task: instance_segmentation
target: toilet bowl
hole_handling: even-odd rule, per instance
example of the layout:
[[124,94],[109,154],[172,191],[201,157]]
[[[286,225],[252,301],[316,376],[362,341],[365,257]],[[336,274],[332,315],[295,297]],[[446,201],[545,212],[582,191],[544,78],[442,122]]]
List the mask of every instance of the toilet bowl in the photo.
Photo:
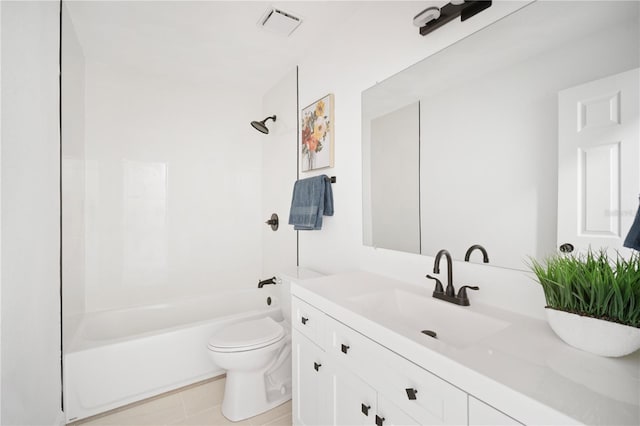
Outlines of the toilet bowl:
[[291,281],[322,276],[312,271],[297,268],[291,272],[278,274],[277,285],[280,294],[279,298],[284,321],[276,321],[269,317],[235,323],[219,330],[208,341],[208,352],[214,364],[226,371],[226,380],[222,408],[223,415],[230,420],[237,421],[258,415],[291,399],[291,320],[290,287]]
[[269,317],[237,323],[224,328],[210,338],[208,345],[209,353],[214,363],[227,371],[224,397],[222,407],[223,415],[233,421],[242,420],[270,409],[288,400],[291,392],[291,376],[278,368],[290,364],[291,351],[290,334],[287,330],[288,326],[280,324]]

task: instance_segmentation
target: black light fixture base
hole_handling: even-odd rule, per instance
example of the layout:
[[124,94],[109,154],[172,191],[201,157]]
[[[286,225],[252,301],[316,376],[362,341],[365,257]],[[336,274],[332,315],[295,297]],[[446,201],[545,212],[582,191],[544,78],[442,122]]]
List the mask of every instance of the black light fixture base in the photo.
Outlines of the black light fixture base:
[[449,3],[440,9],[440,16],[438,19],[430,21],[419,29],[420,34],[424,36],[437,29],[443,26],[449,22],[460,16],[462,22],[474,16],[480,12],[488,8],[492,5],[492,0],[482,1],[466,1],[460,5],[456,5]]

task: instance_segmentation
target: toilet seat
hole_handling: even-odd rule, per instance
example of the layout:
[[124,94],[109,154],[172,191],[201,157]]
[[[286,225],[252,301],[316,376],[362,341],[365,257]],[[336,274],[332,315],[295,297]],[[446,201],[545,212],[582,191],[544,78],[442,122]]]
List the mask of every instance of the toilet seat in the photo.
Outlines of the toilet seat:
[[233,352],[248,351],[262,348],[277,342],[283,338],[286,333],[282,326],[275,321],[270,317],[266,317],[258,319],[240,322],[223,328],[214,334],[209,340],[207,349],[218,352]]

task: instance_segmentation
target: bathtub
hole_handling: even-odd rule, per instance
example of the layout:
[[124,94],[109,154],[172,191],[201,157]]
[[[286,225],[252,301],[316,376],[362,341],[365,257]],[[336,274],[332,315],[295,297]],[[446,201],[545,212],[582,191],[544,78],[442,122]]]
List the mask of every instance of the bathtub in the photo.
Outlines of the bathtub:
[[[180,387],[222,374],[223,370],[213,364],[207,352],[207,341],[215,331],[228,324],[244,320],[270,316],[277,320],[282,319],[278,295],[272,285],[261,289],[244,290],[172,303],[91,313],[65,319],[64,376],[64,411],[68,422],[88,417]],[[266,305],[268,296],[272,301],[271,305]]]

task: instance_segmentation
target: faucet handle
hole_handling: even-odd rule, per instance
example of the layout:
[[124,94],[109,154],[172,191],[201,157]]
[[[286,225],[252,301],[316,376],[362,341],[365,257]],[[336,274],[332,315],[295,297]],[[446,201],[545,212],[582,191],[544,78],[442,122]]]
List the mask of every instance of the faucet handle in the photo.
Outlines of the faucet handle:
[[428,274],[427,273],[426,278],[435,280],[436,281],[436,285],[434,291],[434,293],[444,293],[444,289],[441,281],[437,278]]
[[462,301],[462,305],[464,306],[468,306],[469,305],[469,301],[466,290],[468,289],[473,290],[479,290],[479,286],[461,286],[456,297]]

